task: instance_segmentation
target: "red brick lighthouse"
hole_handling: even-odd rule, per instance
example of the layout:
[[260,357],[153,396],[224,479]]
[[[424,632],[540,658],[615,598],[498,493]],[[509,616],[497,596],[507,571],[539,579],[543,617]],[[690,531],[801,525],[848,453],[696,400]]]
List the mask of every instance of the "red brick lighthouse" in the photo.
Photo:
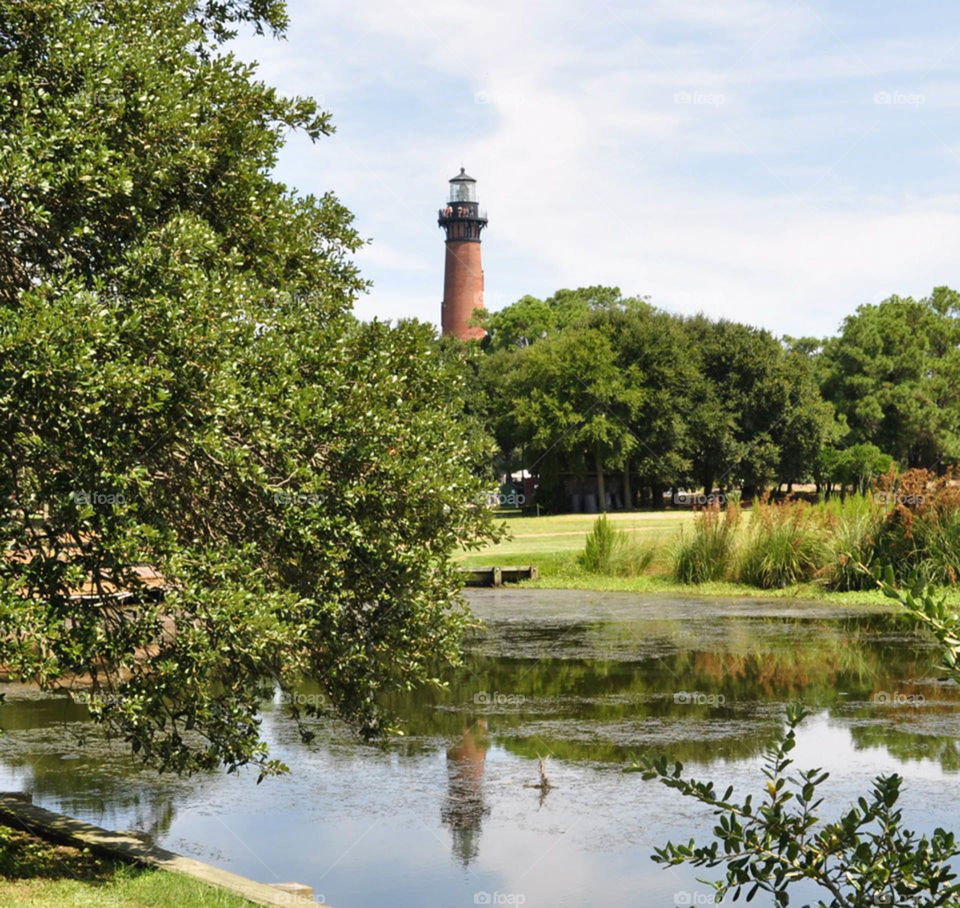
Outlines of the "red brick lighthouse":
[[483,308],[483,273],[481,259],[481,231],[487,224],[486,214],[479,209],[476,191],[476,180],[465,173],[461,166],[460,173],[450,180],[450,193],[448,205],[439,211],[438,225],[446,229],[444,291],[441,315],[442,334],[455,336],[462,340],[481,338],[485,333],[482,328],[468,325],[475,310]]

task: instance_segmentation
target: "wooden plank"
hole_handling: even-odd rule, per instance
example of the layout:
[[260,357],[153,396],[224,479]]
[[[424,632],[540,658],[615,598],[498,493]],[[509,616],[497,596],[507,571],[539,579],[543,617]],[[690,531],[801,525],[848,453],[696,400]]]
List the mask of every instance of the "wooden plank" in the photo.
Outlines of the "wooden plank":
[[527,565],[523,566],[509,566],[500,568],[503,582],[518,582],[524,580],[534,580],[539,579],[539,572],[537,567],[532,565]]

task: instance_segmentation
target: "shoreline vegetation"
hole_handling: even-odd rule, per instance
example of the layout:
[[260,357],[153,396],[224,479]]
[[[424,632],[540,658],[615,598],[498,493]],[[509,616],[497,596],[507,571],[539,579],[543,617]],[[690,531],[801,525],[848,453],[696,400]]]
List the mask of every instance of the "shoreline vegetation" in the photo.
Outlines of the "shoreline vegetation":
[[613,512],[605,515],[579,514],[534,517],[505,513],[506,539],[479,550],[460,554],[457,564],[464,567],[536,564],[540,579],[518,583],[519,588],[626,592],[718,598],[794,599],[837,605],[889,606],[889,599],[853,566],[859,562],[879,568],[888,563],[896,566],[899,583],[934,582],[950,603],[960,605],[956,570],[960,557],[960,489],[947,478],[938,480],[922,471],[910,471],[897,478],[897,486],[815,504],[798,501],[775,504],[762,502],[742,511],[736,501],[698,511]]

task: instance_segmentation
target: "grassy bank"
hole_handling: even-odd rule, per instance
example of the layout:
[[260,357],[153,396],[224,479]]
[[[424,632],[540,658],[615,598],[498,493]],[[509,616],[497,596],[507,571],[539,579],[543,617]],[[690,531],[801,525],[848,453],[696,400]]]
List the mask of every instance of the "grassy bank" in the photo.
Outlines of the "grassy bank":
[[[674,557],[681,530],[688,536],[692,530],[695,514],[683,511],[645,513],[612,513],[608,515],[611,524],[640,544],[653,548],[653,559],[641,576],[614,576],[587,572],[578,561],[597,516],[579,514],[541,517],[509,516],[504,519],[510,538],[476,552],[464,553],[458,561],[464,566],[537,564],[541,579],[522,583],[524,588],[638,592],[710,597],[773,598],[796,598],[840,605],[866,604],[877,605],[890,603],[877,590],[829,591],[819,582],[791,584],[777,589],[764,589],[744,583],[720,580],[697,584],[681,583],[674,578]],[[752,516],[750,511],[743,514],[739,532],[743,537],[748,533]],[[960,605],[960,589],[948,590],[948,601]]]
[[7,908],[47,908],[113,906],[128,908],[181,908],[186,905],[201,908],[249,908],[254,903],[178,874],[132,866],[95,856],[85,850],[52,844],[23,832],[0,825],[0,903]]

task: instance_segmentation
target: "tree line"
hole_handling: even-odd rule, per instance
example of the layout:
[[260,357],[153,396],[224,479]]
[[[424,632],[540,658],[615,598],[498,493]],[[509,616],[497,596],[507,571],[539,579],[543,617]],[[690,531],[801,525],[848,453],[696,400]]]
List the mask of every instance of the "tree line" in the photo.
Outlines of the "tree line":
[[837,335],[825,339],[778,337],[766,330],[734,321],[668,313],[642,297],[624,297],[618,288],[597,286],[557,292],[545,300],[527,295],[501,311],[482,315],[487,334],[474,361],[474,405],[498,444],[497,468],[503,473],[524,467],[540,478],[538,500],[561,511],[580,488],[615,506],[660,506],[668,489],[739,490],[750,496],[775,487],[814,482],[820,490],[860,488],[895,464],[941,471],[960,458],[960,397],[955,391],[960,374],[960,294],[942,286],[921,300],[893,296],[878,304],[863,305],[844,320]]

